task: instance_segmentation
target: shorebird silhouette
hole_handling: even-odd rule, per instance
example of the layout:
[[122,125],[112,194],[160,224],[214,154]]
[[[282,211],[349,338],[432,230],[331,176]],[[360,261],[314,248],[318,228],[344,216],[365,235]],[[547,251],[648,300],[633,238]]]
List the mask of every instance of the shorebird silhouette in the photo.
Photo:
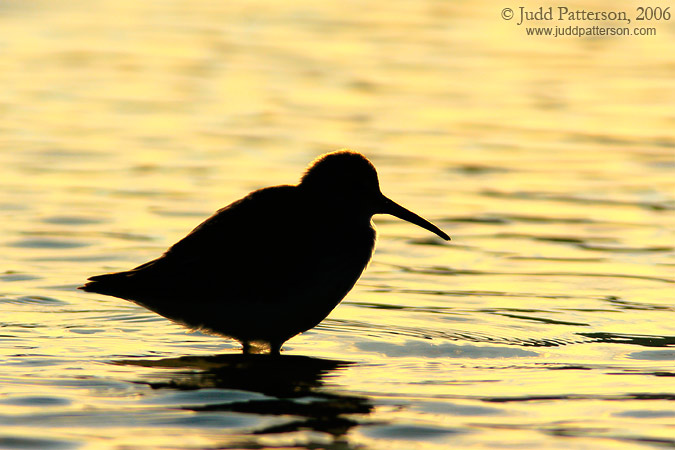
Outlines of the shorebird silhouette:
[[340,302],[352,288],[370,261],[376,241],[376,232],[371,220],[373,214],[389,214],[427,229],[448,241],[450,237],[433,224],[390,200],[381,193],[375,167],[361,154],[346,149],[321,156],[310,165],[298,185],[283,185],[259,189],[221,209],[158,258],[128,271],[93,276],[79,289],[130,300],[169,319],[192,328],[236,339],[242,343],[244,353],[250,353],[252,343],[268,344],[272,354],[278,354],[284,342],[294,336],[318,325]]

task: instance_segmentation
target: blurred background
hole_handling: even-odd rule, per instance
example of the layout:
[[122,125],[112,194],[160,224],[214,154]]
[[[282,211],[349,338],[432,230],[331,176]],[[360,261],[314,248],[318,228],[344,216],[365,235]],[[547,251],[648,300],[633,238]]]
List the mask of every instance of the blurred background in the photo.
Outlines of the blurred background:
[[[675,20],[632,21],[628,27],[654,27],[654,36],[534,37],[518,26],[519,8],[560,5],[454,1],[322,2],[112,1],[102,0],[61,2],[0,0],[0,343],[0,448],[336,448],[624,448],[673,445],[674,276],[675,142]],[[262,186],[296,183],[307,164],[322,153],[346,147],[363,153],[377,166],[383,193],[443,228],[454,240],[445,244],[423,230],[388,216],[375,217],[380,236],[373,262],[345,301],[319,327],[289,341],[280,362],[237,360],[238,344],[187,330],[125,301],[76,291],[89,275],[131,268],[158,255],[219,208]],[[640,2],[566,1],[569,10],[625,11],[634,20]],[[543,26],[623,26],[623,22],[539,22]],[[515,9],[514,20],[501,19],[504,7]]]

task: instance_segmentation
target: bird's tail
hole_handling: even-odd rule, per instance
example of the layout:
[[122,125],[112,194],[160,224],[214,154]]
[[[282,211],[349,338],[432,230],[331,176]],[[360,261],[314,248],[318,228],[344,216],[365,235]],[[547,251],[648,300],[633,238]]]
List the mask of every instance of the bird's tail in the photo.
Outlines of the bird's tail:
[[132,278],[130,271],[122,272],[106,274],[94,276],[89,278],[87,283],[77,288],[88,292],[92,292],[106,295],[121,296],[127,291],[130,286]]
[[98,275],[88,278],[88,282],[77,288],[87,292],[91,292],[123,298],[136,301],[139,297],[147,296],[147,294],[152,292],[152,286],[156,285],[155,269],[160,262],[161,258],[143,264],[131,270],[113,273]]

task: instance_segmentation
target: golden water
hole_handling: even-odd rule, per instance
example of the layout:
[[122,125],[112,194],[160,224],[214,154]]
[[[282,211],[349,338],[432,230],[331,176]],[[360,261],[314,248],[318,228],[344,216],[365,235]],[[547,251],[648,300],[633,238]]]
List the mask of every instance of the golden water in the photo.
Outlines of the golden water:
[[[657,36],[528,38],[522,28],[499,17],[504,3],[429,1],[345,2],[93,1],[89,2],[0,1],[0,447],[45,449],[200,448],[322,448],[346,449],[475,448],[624,448],[675,445],[674,213],[675,207],[675,21],[649,22]],[[319,327],[287,342],[282,360],[240,360],[236,343],[186,330],[128,302],[75,290],[90,275],[132,267],[156,256],[218,208],[259,187],[296,182],[307,164],[320,153],[342,147],[363,151],[378,167],[383,193],[441,226],[454,240],[445,244],[422,229],[386,216],[375,217],[380,235],[374,260],[353,291]],[[570,5],[595,9],[634,11],[632,2],[589,1]]]

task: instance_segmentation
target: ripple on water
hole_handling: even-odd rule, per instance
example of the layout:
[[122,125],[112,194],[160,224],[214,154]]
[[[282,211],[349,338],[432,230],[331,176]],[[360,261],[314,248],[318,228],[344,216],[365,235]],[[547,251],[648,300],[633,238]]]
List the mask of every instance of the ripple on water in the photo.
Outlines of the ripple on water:
[[554,224],[594,224],[599,222],[590,218],[574,217],[565,217],[543,216],[529,215],[507,214],[496,213],[490,214],[467,216],[447,217],[439,220],[439,223],[469,223],[495,225],[505,225],[515,223],[531,223]]
[[25,304],[48,305],[52,306],[59,305],[67,305],[67,303],[61,300],[52,297],[33,295],[29,296],[11,297],[0,298],[0,303]]
[[410,410],[434,414],[444,414],[456,416],[487,416],[505,414],[506,410],[499,408],[476,405],[467,405],[449,402],[431,401],[421,401],[419,400],[410,406]]
[[361,430],[361,434],[367,437],[378,439],[393,440],[426,441],[435,441],[442,440],[452,435],[470,432],[466,429],[460,429],[419,424],[411,423],[399,423],[397,424],[377,425],[366,427]]
[[450,343],[434,344],[416,341],[408,341],[400,345],[396,344],[374,341],[362,341],[355,344],[361,350],[380,353],[390,357],[415,357],[438,358],[467,358],[471,359],[484,358],[507,358],[534,357],[539,355],[537,352],[510,347],[459,345]]
[[204,389],[181,391],[167,391],[162,395],[150,397],[141,401],[142,404],[160,405],[187,408],[193,409],[204,408],[210,405],[219,405],[225,403],[249,401],[258,400],[266,397],[259,393],[243,391],[206,388]]
[[452,172],[456,172],[465,175],[472,176],[489,175],[497,173],[505,173],[513,171],[509,168],[501,166],[492,166],[480,164],[466,164],[449,168],[448,170]]
[[578,333],[578,334],[592,339],[596,342],[619,344],[623,344],[636,345],[648,347],[675,347],[675,336],[642,335],[600,332],[596,332],[594,333]]
[[610,252],[629,253],[649,253],[670,252],[674,250],[674,247],[664,246],[636,247],[629,247],[617,244],[613,245],[608,244],[604,245],[581,243],[577,246],[585,250]]
[[624,310],[631,310],[654,311],[668,311],[675,312],[675,306],[660,305],[642,302],[628,301],[615,296],[608,296],[602,299],[602,300],[606,301],[611,304],[614,308]]
[[675,361],[675,350],[655,350],[651,351],[644,351],[634,352],[628,355],[628,358],[633,359],[639,360],[656,361]]
[[187,414],[168,418],[163,421],[159,421],[153,424],[158,426],[179,427],[213,428],[220,429],[226,429],[234,431],[243,431],[259,425],[262,421],[259,417],[235,414]]
[[71,404],[70,400],[62,397],[40,396],[12,396],[6,398],[0,399],[0,404],[16,406],[44,407],[55,406],[66,406]]
[[5,449],[29,450],[33,449],[38,450],[57,450],[74,448],[79,447],[81,443],[73,441],[50,439],[5,435],[0,435],[0,448]]
[[555,347],[586,342],[594,342],[593,339],[574,337],[576,338],[546,338],[507,336],[470,331],[449,331],[428,327],[416,327],[381,325],[351,320],[329,318],[320,323],[317,328],[342,332],[348,332],[354,335],[358,334],[370,336],[380,336],[384,338],[391,335],[426,340],[437,340],[465,341],[484,344],[501,345],[524,347]]
[[618,417],[645,418],[675,418],[675,411],[671,410],[630,410],[614,413],[613,416]]
[[[558,320],[545,317],[540,317],[530,314],[534,313],[539,314],[551,314],[550,311],[530,309],[512,308],[486,308],[477,310],[477,311],[501,316],[511,318],[534,322],[556,325],[579,326],[592,326],[587,323],[566,321]],[[524,313],[531,313],[529,314],[522,314]]]
[[101,218],[88,217],[80,216],[67,216],[52,216],[44,218],[42,221],[44,223],[60,225],[69,225],[73,226],[97,224],[105,222],[105,220]]
[[66,249],[86,247],[92,244],[80,241],[60,239],[38,238],[30,238],[26,239],[22,239],[7,244],[12,247],[38,249]]
[[657,202],[635,201],[629,201],[614,199],[585,197],[574,195],[566,195],[549,192],[529,191],[523,191],[507,192],[488,189],[482,191],[481,194],[487,197],[522,199],[540,201],[554,201],[566,203],[572,203],[607,206],[618,206],[637,207],[656,211],[671,210],[675,210],[675,203],[669,201]]
[[462,275],[477,275],[482,276],[486,275],[505,276],[551,277],[586,277],[630,279],[654,281],[673,284],[675,280],[668,278],[641,275],[614,273],[569,272],[558,271],[556,272],[543,271],[539,272],[512,272],[490,271],[455,269],[448,267],[439,266],[425,267],[427,268],[402,266],[395,266],[403,272],[411,273],[433,275],[445,275],[449,276]]
[[0,281],[7,282],[24,281],[37,280],[43,278],[38,276],[25,273],[18,272],[12,271],[6,271],[0,275]]

